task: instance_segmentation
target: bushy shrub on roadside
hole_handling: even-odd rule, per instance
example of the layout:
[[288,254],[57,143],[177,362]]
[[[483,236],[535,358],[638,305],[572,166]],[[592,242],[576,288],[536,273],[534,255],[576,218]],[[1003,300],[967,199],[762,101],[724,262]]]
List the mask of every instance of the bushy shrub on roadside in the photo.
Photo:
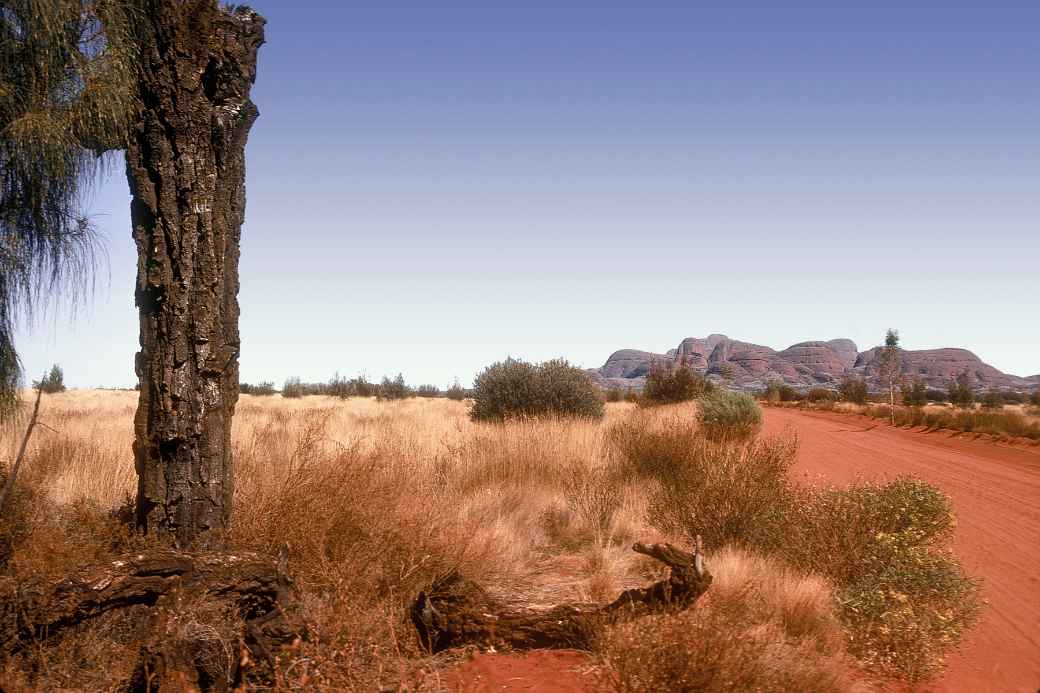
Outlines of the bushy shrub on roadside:
[[805,394],[805,400],[813,403],[828,402],[832,402],[837,400],[839,395],[836,391],[823,388],[812,388]]
[[912,683],[927,679],[941,669],[945,652],[955,645],[977,616],[979,601],[977,588],[945,548],[954,520],[949,500],[938,490],[914,479],[900,479],[887,484],[859,484],[846,488],[804,489],[789,482],[788,472],[796,451],[795,441],[772,440],[738,443],[706,439],[679,425],[655,431],[636,431],[617,426],[610,439],[621,455],[617,474],[652,476],[658,481],[648,507],[648,519],[662,531],[692,539],[700,534],[710,549],[734,544],[782,560],[801,569],[825,575],[836,587],[836,608],[846,628],[849,651],[875,671],[900,677]]
[[942,403],[947,400],[947,393],[943,391],[935,389],[927,389],[925,394],[926,400],[931,402]]
[[772,403],[783,402],[793,402],[802,400],[802,395],[789,385],[779,381],[773,381],[768,384],[764,397],[765,400]]
[[714,439],[733,439],[746,438],[754,434],[761,424],[762,418],[761,409],[754,397],[747,393],[724,390],[716,390],[698,399],[698,415],[701,431],[707,436]]
[[584,371],[561,359],[551,360],[538,365],[516,359],[509,358],[489,366],[475,379],[473,391],[474,404],[470,412],[471,419],[479,421],[501,421],[514,418],[553,416],[565,416],[585,418],[601,418],[605,409],[599,390]]
[[928,400],[926,387],[921,380],[916,380],[911,383],[905,383],[901,385],[901,391],[902,403],[907,406],[916,407],[921,407],[927,404]]
[[712,383],[690,368],[684,367],[673,368],[668,366],[654,365],[648,374],[640,402],[648,406],[683,402],[692,400],[712,391],[714,387]]
[[866,382],[861,378],[850,376],[843,378],[839,387],[839,393],[842,400],[857,404],[866,404],[868,396],[868,387]]
[[944,652],[960,639],[977,616],[979,606],[978,589],[944,547],[955,523],[950,501],[942,492],[916,479],[904,478],[885,484],[859,484],[846,488],[804,491],[792,509],[792,539],[781,549],[790,563],[829,577],[839,589],[837,595],[840,614],[854,636],[849,639],[849,651],[866,665],[916,684],[942,670]]

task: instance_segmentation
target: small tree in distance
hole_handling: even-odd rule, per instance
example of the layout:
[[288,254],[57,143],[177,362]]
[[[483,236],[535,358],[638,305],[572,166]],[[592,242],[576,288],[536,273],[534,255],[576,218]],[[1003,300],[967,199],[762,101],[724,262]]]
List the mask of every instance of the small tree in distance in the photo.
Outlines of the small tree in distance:
[[53,394],[63,392],[66,390],[63,379],[63,371],[58,364],[54,364],[46,376],[41,380],[33,383],[33,388],[41,391],[46,394]]
[[887,386],[889,390],[892,421],[894,426],[895,387],[901,373],[901,355],[899,345],[899,336],[898,331],[890,328],[886,331],[885,344],[878,355],[878,371],[879,377]]
[[456,401],[463,401],[466,397],[466,392],[459,382],[458,378],[455,378],[454,382],[447,390],[445,394],[448,399]]

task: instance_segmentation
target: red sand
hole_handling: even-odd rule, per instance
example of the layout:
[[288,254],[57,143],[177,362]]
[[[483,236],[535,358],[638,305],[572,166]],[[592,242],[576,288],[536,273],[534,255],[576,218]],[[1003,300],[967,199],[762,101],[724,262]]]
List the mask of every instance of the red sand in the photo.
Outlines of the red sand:
[[526,692],[535,693],[586,693],[607,690],[601,685],[588,655],[574,650],[536,650],[525,653],[513,655],[481,654],[462,664],[450,673],[447,678],[448,690],[459,693]]
[[765,434],[794,430],[801,439],[795,477],[808,484],[817,481],[844,484],[859,479],[886,480],[909,474],[939,487],[951,497],[958,520],[953,542],[954,551],[970,574],[984,578],[983,595],[987,602],[979,621],[950,660],[945,674],[931,687],[934,691],[1009,692],[1036,693],[1040,687],[1040,472],[1040,448],[1008,445],[941,432],[929,433],[896,428],[870,419],[824,412],[802,412],[769,407],[765,413]]
[[[947,671],[928,689],[939,692],[1004,693],[1036,693],[1040,687],[1040,504],[1040,448],[1006,445],[942,433],[928,433],[894,428],[867,418],[822,412],[803,412],[769,407],[765,414],[764,432],[771,435],[791,429],[799,435],[800,448],[794,474],[798,482],[846,484],[858,479],[885,480],[909,474],[940,487],[952,500],[959,520],[952,546],[970,574],[984,578],[983,595],[987,602],[978,624],[950,659]],[[579,652],[536,651],[520,655],[479,655],[449,674],[449,689],[463,693],[499,691],[536,691],[550,693],[588,693],[605,689],[603,681],[590,671],[591,661]]]

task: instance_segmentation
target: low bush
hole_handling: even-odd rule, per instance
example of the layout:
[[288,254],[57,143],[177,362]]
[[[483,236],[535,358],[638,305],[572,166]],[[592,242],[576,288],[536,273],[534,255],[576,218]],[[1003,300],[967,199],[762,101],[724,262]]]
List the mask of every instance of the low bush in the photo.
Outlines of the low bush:
[[771,381],[768,385],[764,395],[765,400],[772,403],[783,402],[792,402],[799,401],[804,397],[788,384],[778,381]]
[[267,381],[262,381],[256,384],[240,383],[239,390],[241,394],[257,396],[272,396],[276,391],[273,382]]
[[605,400],[608,402],[616,403],[624,400],[624,393],[621,388],[614,387],[609,389],[605,393]]
[[839,393],[843,401],[859,404],[866,404],[868,396],[868,387],[865,379],[847,376],[841,382],[839,389]]
[[971,385],[969,373],[965,372],[958,375],[948,391],[947,399],[955,406],[962,408],[969,408],[973,406],[975,401],[975,395]]
[[655,405],[668,404],[689,401],[711,392],[714,388],[711,382],[690,368],[684,367],[675,368],[668,366],[654,365],[648,374],[640,403],[647,405]]
[[901,391],[902,403],[907,406],[916,407],[924,406],[928,401],[926,388],[924,384],[921,380],[916,380],[911,383],[904,383],[901,387]]
[[916,480],[900,479],[885,485],[861,484],[846,488],[805,489],[790,485],[787,475],[797,448],[794,440],[769,440],[740,443],[712,441],[684,427],[674,427],[640,433],[617,426],[610,437],[624,466],[615,472],[655,477],[657,483],[648,507],[648,517],[661,531],[686,537],[690,541],[699,534],[713,550],[732,544],[779,558],[803,570],[818,572],[834,582],[836,607],[846,629],[850,652],[869,667],[914,683],[928,678],[942,667],[944,653],[957,642],[976,617],[979,603],[977,589],[944,547],[954,522],[949,500],[936,489]]
[[991,389],[983,395],[981,402],[981,406],[986,409],[994,410],[1003,408],[1005,401],[1003,395],[1003,393],[996,389]]
[[486,368],[475,380],[473,392],[474,404],[470,412],[471,419],[479,421],[502,421],[514,418],[553,416],[588,418],[601,418],[604,411],[603,401],[597,388],[584,371],[561,359],[535,364],[510,358]]
[[805,395],[805,400],[815,403],[823,402],[836,401],[839,396],[838,392],[824,388],[811,388]]
[[1040,407],[1040,388],[1039,388],[1033,392],[1029,399],[1030,404],[1037,407]]
[[750,394],[725,390],[716,390],[701,397],[698,403],[698,417],[702,433],[714,439],[736,439],[749,437],[755,433],[761,424],[762,414],[760,406]]
[[432,398],[440,397],[442,393],[437,386],[429,384],[419,385],[415,390],[415,395],[419,397]]
[[446,390],[445,395],[448,399],[455,401],[463,401],[467,396],[466,390],[461,385],[457,379],[456,379],[452,385]]
[[384,376],[376,395],[378,400],[403,400],[415,396],[415,391],[406,384],[403,374],[399,373],[394,379]]

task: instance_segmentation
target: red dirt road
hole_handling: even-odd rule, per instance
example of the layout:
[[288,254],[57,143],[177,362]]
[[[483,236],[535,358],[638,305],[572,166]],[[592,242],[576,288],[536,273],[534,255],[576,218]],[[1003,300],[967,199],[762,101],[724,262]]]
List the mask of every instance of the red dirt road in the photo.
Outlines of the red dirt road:
[[765,410],[764,433],[775,434],[791,429],[799,435],[800,448],[794,472],[799,482],[846,484],[857,479],[886,480],[909,474],[939,487],[951,497],[958,519],[952,548],[970,574],[984,578],[983,595],[987,602],[979,621],[949,662],[948,669],[932,688],[936,691],[1036,693],[1040,688],[1040,448],[1008,445],[942,433],[927,433],[895,428],[864,417],[771,408]]

